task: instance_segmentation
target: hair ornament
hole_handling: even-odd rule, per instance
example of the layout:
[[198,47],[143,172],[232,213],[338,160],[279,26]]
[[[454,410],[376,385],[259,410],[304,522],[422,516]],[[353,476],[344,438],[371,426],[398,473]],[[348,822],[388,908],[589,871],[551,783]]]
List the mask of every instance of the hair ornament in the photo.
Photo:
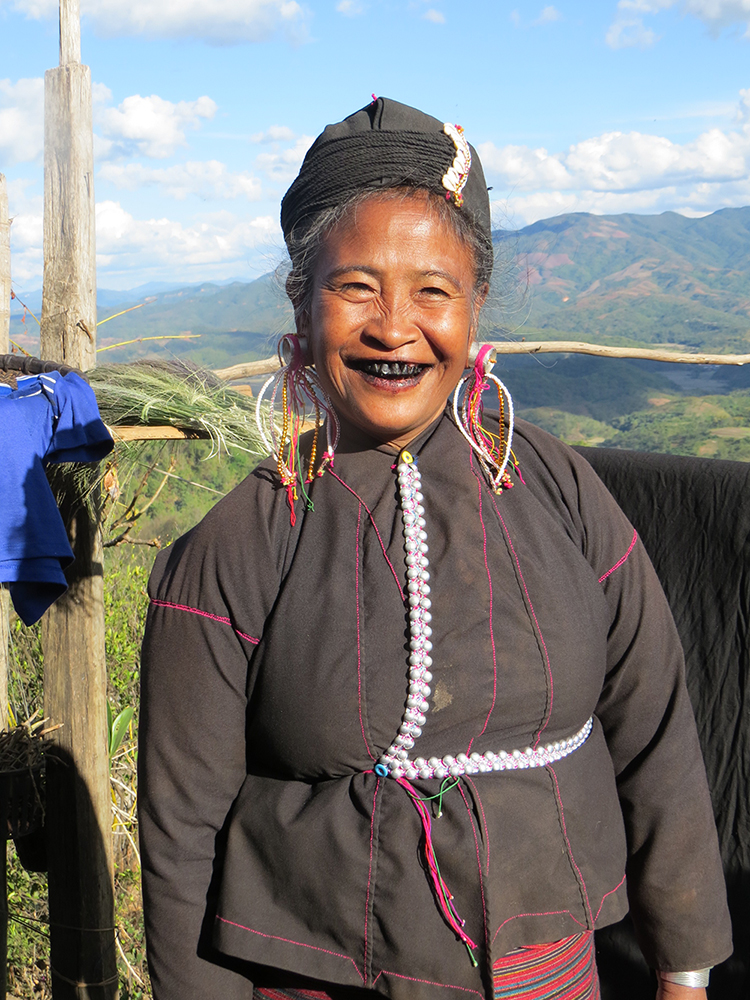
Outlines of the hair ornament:
[[[262,441],[271,454],[276,458],[279,477],[286,490],[290,509],[290,522],[293,527],[296,520],[294,504],[298,497],[298,486],[310,511],[314,508],[306,486],[323,473],[327,465],[333,463],[335,449],[338,443],[340,427],[332,402],[323,388],[315,371],[306,365],[307,340],[295,334],[288,334],[281,338],[278,349],[281,368],[265,382],[258,394],[256,405],[256,421]],[[314,432],[309,458],[303,473],[303,460],[299,450],[299,437],[309,419],[314,415]],[[326,428],[326,449],[316,470],[319,435],[323,421]],[[263,399],[270,389],[270,398],[268,408],[263,412]],[[281,394],[281,415],[277,416],[277,401]]]
[[443,127],[443,132],[451,138],[456,148],[456,154],[452,164],[442,178],[442,185],[447,189],[446,200],[452,200],[457,207],[461,207],[463,203],[463,196],[462,192],[467,182],[472,160],[470,147],[464,136],[462,126],[446,123]]
[[[512,399],[506,386],[491,372],[497,356],[495,349],[488,343],[479,346],[471,373],[460,380],[453,395],[453,411],[456,425],[479,458],[480,463],[487,475],[496,493],[514,486],[506,467],[511,460],[522,481],[521,473],[512,451],[514,412]],[[482,394],[489,386],[490,381],[497,387],[499,407],[499,435],[494,435],[481,426],[483,413]],[[461,390],[466,383],[467,387],[461,399]],[[507,410],[507,434],[505,424]]]

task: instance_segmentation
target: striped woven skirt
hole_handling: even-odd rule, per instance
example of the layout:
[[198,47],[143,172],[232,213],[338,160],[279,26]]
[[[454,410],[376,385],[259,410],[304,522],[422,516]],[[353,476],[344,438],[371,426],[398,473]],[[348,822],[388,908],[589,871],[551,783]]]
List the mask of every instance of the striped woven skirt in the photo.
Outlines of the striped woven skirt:
[[[594,953],[594,940],[592,932],[585,932],[556,942],[520,948],[504,956],[494,963],[494,1000],[599,1000],[600,996]],[[253,996],[259,1000],[354,1000],[358,1000],[375,991],[354,990],[332,987],[320,990],[268,987],[255,987]]]

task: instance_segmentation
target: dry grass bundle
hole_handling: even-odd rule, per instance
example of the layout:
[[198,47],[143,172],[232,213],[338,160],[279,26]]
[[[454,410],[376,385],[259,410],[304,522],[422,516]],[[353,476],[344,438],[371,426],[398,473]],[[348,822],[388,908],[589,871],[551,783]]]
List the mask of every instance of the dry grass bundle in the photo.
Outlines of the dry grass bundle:
[[253,403],[243,395],[233,390],[209,371],[185,362],[142,361],[131,364],[102,365],[86,374],[96,395],[102,419],[109,425],[171,426],[207,432],[212,442],[214,455],[234,448],[259,455],[265,453],[257,431]]
[[34,722],[33,717],[24,723],[0,733],[0,773],[24,770],[34,770],[42,764],[52,743],[47,735],[59,726],[45,728],[48,719],[44,719]]
[[[109,426],[170,426],[207,433],[211,441],[210,458],[236,450],[261,457],[266,453],[255,422],[255,406],[251,399],[234,390],[208,370],[186,362],[141,361],[128,364],[105,364],[87,372],[86,376],[96,396],[102,420]],[[47,475],[61,510],[73,512],[84,504],[93,514],[100,499],[100,488],[107,469],[106,463],[92,464],[65,463],[47,468]],[[117,442],[114,456],[121,484],[126,483],[141,463],[142,454],[149,442]]]

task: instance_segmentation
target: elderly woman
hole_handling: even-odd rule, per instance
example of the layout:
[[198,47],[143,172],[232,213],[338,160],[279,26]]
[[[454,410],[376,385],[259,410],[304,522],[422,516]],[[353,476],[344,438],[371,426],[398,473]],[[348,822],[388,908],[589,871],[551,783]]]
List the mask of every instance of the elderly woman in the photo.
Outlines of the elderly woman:
[[[277,423],[264,427],[274,454],[156,562],[144,654],[140,760],[141,830],[149,959],[156,1000],[242,1000],[285,997],[355,998],[378,994],[398,1000],[457,997],[598,998],[592,929],[618,921],[630,908],[644,955],[658,974],[659,998],[704,999],[707,969],[731,953],[722,877],[703,767],[684,681],[680,647],[666,603],[637,535],[585,461],[548,434],[513,418],[510,396],[491,374],[488,350],[472,346],[493,262],[488,195],[478,158],[459,129],[392,101],[379,99],[319,136],[282,204],[282,223],[293,266],[288,283],[298,330],[282,344],[286,364],[269,389]],[[499,393],[500,414],[482,416],[481,393],[488,384]],[[316,429],[299,436],[306,401]]]

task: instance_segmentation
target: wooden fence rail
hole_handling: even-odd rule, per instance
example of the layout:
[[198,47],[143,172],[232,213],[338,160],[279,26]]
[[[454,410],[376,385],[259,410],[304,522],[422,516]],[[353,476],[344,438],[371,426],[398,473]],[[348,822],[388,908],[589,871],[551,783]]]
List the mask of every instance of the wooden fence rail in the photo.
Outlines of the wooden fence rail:
[[[750,354],[715,354],[680,352],[662,349],[631,348],[572,341],[490,341],[498,355],[515,355],[549,353],[573,353],[612,358],[649,360],[663,362],[710,365],[727,365],[740,366],[750,363]],[[263,360],[242,363],[216,370],[213,373],[227,382],[265,374],[271,374],[279,369],[280,365],[277,355]]]

